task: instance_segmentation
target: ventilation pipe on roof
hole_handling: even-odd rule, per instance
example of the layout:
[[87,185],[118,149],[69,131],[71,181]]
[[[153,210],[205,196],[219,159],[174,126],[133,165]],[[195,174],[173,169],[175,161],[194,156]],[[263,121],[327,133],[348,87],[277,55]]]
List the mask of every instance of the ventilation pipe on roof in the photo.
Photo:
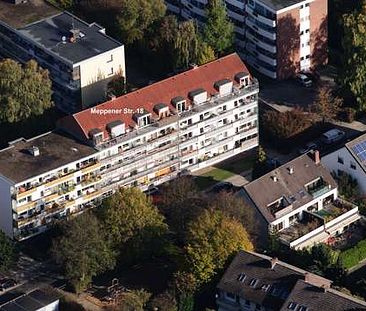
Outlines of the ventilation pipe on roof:
[[273,181],[275,182],[279,181],[278,180],[277,176],[273,175],[272,178]]
[[289,173],[291,176],[294,172],[294,168],[293,167],[289,167]]
[[278,258],[276,257],[272,257],[274,258],[271,258],[270,262],[271,266],[271,270],[273,270],[275,266],[278,262]]

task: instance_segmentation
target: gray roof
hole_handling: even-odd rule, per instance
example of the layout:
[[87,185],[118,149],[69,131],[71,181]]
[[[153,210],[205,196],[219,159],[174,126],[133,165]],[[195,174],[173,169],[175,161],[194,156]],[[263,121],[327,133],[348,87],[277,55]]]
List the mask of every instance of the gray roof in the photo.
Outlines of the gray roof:
[[[87,59],[116,48],[122,45],[122,44],[103,33],[103,28],[95,23],[89,24],[77,18],[70,13],[65,11],[65,12],[43,19],[18,29],[20,32],[30,40],[39,44],[45,49],[58,55],[64,59],[74,64]],[[71,36],[70,32],[72,28],[80,30],[84,35],[72,43],[69,39]],[[62,43],[62,37],[66,36],[66,43]]]
[[[51,132],[27,141],[23,139],[14,143],[9,147],[0,151],[0,174],[17,183],[24,181],[28,179],[42,174],[65,165],[96,153],[95,149],[89,146],[80,143],[74,139],[55,132]],[[35,157],[29,153],[28,149],[34,146],[39,147],[40,155]]]
[[[317,164],[306,154],[296,158],[261,177],[244,186],[244,188],[251,200],[267,221],[269,223],[276,219],[274,213],[269,210],[268,205],[283,197],[288,202],[288,206],[280,211],[286,214],[313,200],[312,195],[307,192],[305,185],[320,177],[333,189],[337,187],[336,182],[328,171],[321,163]],[[276,183],[273,179],[274,175],[277,179]],[[294,169],[291,175],[290,168]]]
[[323,289],[312,285],[302,280],[298,280],[296,284],[285,302],[280,310],[283,311],[289,311],[289,304],[295,305],[296,303],[296,307],[301,306],[306,307],[308,311],[315,310],[329,310],[336,311],[359,310],[366,310],[366,303],[355,298],[344,294],[338,291],[331,289]]
[[52,290],[46,290],[37,289],[16,298],[0,306],[0,311],[36,311],[41,309],[58,300],[60,295],[56,292]]
[[[271,267],[271,259],[273,258],[264,255],[246,251],[240,251],[236,256],[224,274],[217,287],[221,290],[237,295],[243,298],[270,308],[275,310],[279,310],[298,280],[306,278],[317,284],[330,286],[331,281],[298,268],[277,260],[275,265]],[[250,283],[253,279],[257,279],[257,284],[252,287]],[[239,280],[240,274],[245,274],[245,278],[243,282]],[[267,286],[267,290],[264,290],[263,286]]]
[[303,0],[261,0],[259,1],[276,11],[280,10],[285,8],[296,4],[305,1]]

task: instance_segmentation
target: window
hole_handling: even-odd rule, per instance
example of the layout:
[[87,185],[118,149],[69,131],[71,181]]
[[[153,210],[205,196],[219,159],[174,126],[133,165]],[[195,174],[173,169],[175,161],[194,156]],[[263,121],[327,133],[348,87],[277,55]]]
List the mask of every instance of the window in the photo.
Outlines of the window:
[[301,56],[300,61],[303,61],[304,59],[304,57],[302,57]]
[[309,33],[310,31],[310,29],[306,29],[306,31],[304,32]]
[[111,67],[111,69],[108,75],[113,75],[114,71],[113,67]]
[[306,55],[306,59],[309,59],[310,57],[310,55]]
[[305,7],[309,7],[310,5],[310,3],[306,3],[305,6]]
[[350,162],[350,165],[351,169],[356,170],[356,164],[354,162]]
[[337,162],[343,165],[344,163],[344,159],[342,157],[338,156],[338,158]]
[[232,301],[236,301],[236,296],[234,294],[230,293],[225,292],[227,293],[225,293],[226,298]]
[[300,34],[300,36],[304,34],[304,31],[301,31]]
[[246,279],[246,275],[244,273],[240,273],[242,274],[239,274],[238,281],[242,282],[242,284],[245,280]]
[[295,302],[290,302],[288,306],[288,309],[291,310],[295,310],[297,305]]
[[255,287],[258,281],[257,279],[253,278],[250,282],[249,284],[251,287]]
[[266,284],[262,285],[261,289],[266,292],[267,291],[269,290],[270,286],[270,284]]
[[112,55],[111,53],[110,58],[107,62],[108,63],[113,61],[113,53]]

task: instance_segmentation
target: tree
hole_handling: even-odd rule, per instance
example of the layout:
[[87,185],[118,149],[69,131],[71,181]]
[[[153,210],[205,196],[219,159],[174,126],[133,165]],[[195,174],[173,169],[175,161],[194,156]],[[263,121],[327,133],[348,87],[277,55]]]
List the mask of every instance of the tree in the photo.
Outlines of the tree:
[[117,97],[121,96],[126,93],[126,90],[125,79],[121,74],[117,75],[108,83],[107,88],[107,93],[115,95]]
[[338,259],[338,254],[337,252],[332,250],[332,248],[328,245],[322,243],[320,244],[314,245],[311,249],[311,256],[314,262],[314,264],[312,268],[312,271],[324,275],[327,269],[331,268],[334,264],[335,265]]
[[6,236],[4,232],[0,230],[0,271],[4,272],[8,270],[14,263],[15,262],[17,253],[16,250],[14,243]]
[[210,62],[216,59],[215,54],[215,52],[211,46],[210,46],[205,42],[201,40],[199,43],[198,53],[197,58],[197,65],[202,65]]
[[332,94],[332,90],[326,86],[324,86],[319,88],[317,96],[315,101],[312,106],[312,111],[317,114],[321,118],[323,123],[336,119],[337,116],[340,111],[343,100],[341,98],[337,97]]
[[156,296],[150,301],[149,305],[151,310],[168,311],[176,311],[178,310],[177,305],[176,298],[175,300],[174,294],[168,291],[164,291],[164,292]]
[[234,41],[234,27],[227,15],[227,12],[223,0],[210,0],[208,4],[207,15],[207,21],[204,27],[203,34],[203,38],[206,43],[213,48],[217,55],[221,55],[226,52],[232,49]]
[[93,277],[109,269],[113,269],[115,262],[115,254],[111,249],[105,234],[97,218],[92,213],[85,213],[62,224],[61,229],[62,235],[53,241],[52,249],[52,253],[57,263],[63,267],[66,276],[76,292],[84,290],[89,284]]
[[174,286],[175,290],[178,300],[178,311],[194,311],[194,295],[197,289],[197,282],[193,274],[185,271],[179,271],[174,274]]
[[152,24],[160,19],[164,16],[166,11],[166,7],[163,0],[122,0],[119,6],[119,13],[117,19],[118,26],[119,28],[119,32],[123,42],[128,45],[133,43],[142,39],[147,31]]
[[176,68],[181,67],[187,68],[189,64],[196,61],[198,52],[198,46],[199,42],[195,24],[194,24],[193,20],[190,20],[179,23],[178,27],[178,31],[175,38],[174,45],[176,57]]
[[65,10],[70,10],[73,6],[74,4],[74,0],[58,0],[54,1],[57,6]]
[[198,284],[202,285],[210,281],[215,274],[224,267],[227,260],[238,251],[242,249],[247,250],[252,250],[253,246],[246,231],[239,222],[226,216],[220,211],[209,209],[211,210],[204,210],[198,218],[190,223],[187,234],[186,256],[187,266],[190,271],[194,276]]
[[267,156],[262,146],[259,146],[258,149],[257,158],[254,165],[252,173],[252,178],[255,179],[256,179],[262,176],[270,171],[270,169],[267,164]]
[[143,311],[147,309],[145,307],[148,302],[152,294],[143,289],[139,289],[141,290],[130,290],[122,293],[118,298],[116,305],[111,307],[107,308],[108,311]]
[[108,198],[104,201],[100,212],[104,227],[115,249],[121,251],[125,260],[147,257],[155,253],[163,251],[165,241],[164,237],[168,229],[163,216],[159,212],[157,208],[153,206],[148,197],[137,188],[121,188],[118,192]]
[[15,122],[23,120],[33,116],[41,115],[44,111],[52,106],[51,95],[52,95],[51,82],[48,75],[48,71],[40,68],[34,60],[31,60],[22,67],[20,64],[13,60],[7,59],[0,62],[0,121],[5,122]]
[[344,90],[352,95],[356,101],[358,110],[362,111],[366,109],[366,5],[363,3],[363,8],[359,11],[352,12],[343,16],[344,35],[342,40],[344,60],[341,72],[338,80]]

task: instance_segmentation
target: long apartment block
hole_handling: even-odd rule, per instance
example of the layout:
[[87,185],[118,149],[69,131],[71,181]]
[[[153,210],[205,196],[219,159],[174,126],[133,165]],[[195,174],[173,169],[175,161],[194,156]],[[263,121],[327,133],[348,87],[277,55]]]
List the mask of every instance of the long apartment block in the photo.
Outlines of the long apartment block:
[[[299,71],[306,71],[327,63],[327,0],[225,0],[228,15],[233,21],[236,38],[236,49],[244,60],[259,72],[271,78],[278,79],[287,79]],[[186,19],[196,19],[202,27],[206,21],[206,7],[209,0],[166,0],[167,7],[172,12]]]
[[56,221],[97,205],[101,199],[111,194],[120,187],[138,187],[144,190],[174,178],[181,173],[185,173],[206,167],[258,146],[258,82],[250,74],[238,55],[233,54],[193,69],[94,107],[66,117],[59,121],[59,130],[28,140],[23,139],[10,143],[9,147],[0,152],[0,207],[1,211],[0,228],[11,237],[22,240],[45,230]]
[[[29,3],[23,3],[16,5],[9,3],[1,3],[0,10],[9,10],[10,14],[0,14],[0,56],[14,59],[22,63],[26,62],[32,59],[36,60],[41,66],[49,71],[49,75],[52,81],[53,101],[58,108],[67,114],[76,112],[106,100],[108,83],[118,74],[126,76],[125,65],[124,45],[107,35],[104,28],[95,23],[89,24],[68,12],[58,12],[53,8],[45,7],[45,12],[49,10],[52,14],[29,24],[29,20],[37,19],[39,15],[36,7],[31,12],[33,1]],[[29,14],[18,19],[19,13],[15,12],[16,7]],[[19,19],[23,20],[22,24]]]

